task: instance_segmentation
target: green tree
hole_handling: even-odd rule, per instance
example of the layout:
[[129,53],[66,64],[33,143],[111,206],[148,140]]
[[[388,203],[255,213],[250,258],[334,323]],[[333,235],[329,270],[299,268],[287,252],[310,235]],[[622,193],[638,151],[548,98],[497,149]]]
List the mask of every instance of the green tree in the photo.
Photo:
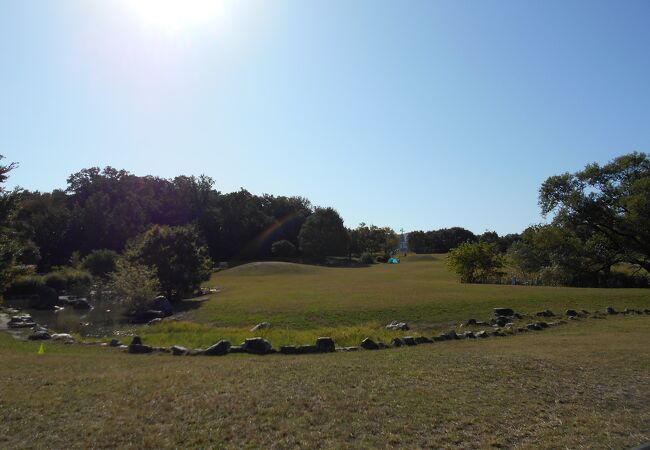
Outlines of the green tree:
[[323,259],[327,256],[340,256],[346,254],[348,246],[348,235],[344,226],[343,221],[337,211],[332,208],[316,208],[313,214],[307,218],[301,229],[299,234],[300,250],[307,255],[314,257],[318,259]]
[[126,252],[130,260],[154,268],[161,286],[167,297],[171,300],[193,292],[199,287],[201,282],[209,279],[212,265],[206,247],[202,244],[195,226],[186,226],[172,227],[156,225],[149,229],[140,237],[133,242]]
[[109,285],[114,294],[120,301],[131,313],[136,314],[143,312],[149,309],[160,288],[155,269],[141,264],[129,261],[125,259],[119,259],[116,264],[116,268],[110,275],[110,281]]
[[476,243],[466,242],[461,244],[450,252],[447,257],[447,261],[448,267],[460,276],[461,282],[468,283],[483,283],[488,282],[491,278],[503,275],[500,270],[503,266],[503,257],[498,251],[495,245],[484,243]]
[[82,263],[83,268],[89,271],[93,276],[103,278],[107,277],[112,272],[116,269],[116,264],[119,256],[118,253],[112,250],[104,249],[94,250],[83,258]]
[[591,234],[598,234],[612,244],[619,252],[624,260],[640,266],[650,272],[650,160],[646,154],[637,152],[621,156],[602,166],[595,163],[587,165],[584,170],[572,174],[568,173],[548,178],[540,188],[539,202],[544,215],[555,213],[554,222],[571,229],[587,228]]
[[274,256],[281,257],[290,257],[296,254],[297,250],[293,243],[287,240],[281,240],[273,243],[271,247],[271,251]]
[[[14,233],[9,224],[16,208],[19,195],[19,190],[7,191],[3,185],[8,178],[8,173],[16,167],[15,162],[8,165],[0,165],[0,294],[4,291],[15,275],[15,263],[19,248]],[[5,158],[0,154],[0,160]]]

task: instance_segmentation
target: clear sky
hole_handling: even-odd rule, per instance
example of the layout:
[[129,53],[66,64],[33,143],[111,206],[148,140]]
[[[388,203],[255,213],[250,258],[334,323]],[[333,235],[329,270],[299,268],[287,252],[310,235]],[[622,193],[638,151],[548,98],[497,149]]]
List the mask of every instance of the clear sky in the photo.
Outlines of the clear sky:
[[223,193],[243,187],[256,194],[303,195],[317,205],[336,207],[350,227],[362,221],[409,230],[462,226],[478,233],[490,228],[502,233],[515,232],[541,220],[536,191],[546,177],[633,151],[650,151],[650,1],[526,1],[240,0],[231,2],[203,0],[114,0],[0,0],[0,153],[20,164],[10,181],[32,191],[66,187],[66,176],[85,167],[110,165],[140,175],[211,175]]

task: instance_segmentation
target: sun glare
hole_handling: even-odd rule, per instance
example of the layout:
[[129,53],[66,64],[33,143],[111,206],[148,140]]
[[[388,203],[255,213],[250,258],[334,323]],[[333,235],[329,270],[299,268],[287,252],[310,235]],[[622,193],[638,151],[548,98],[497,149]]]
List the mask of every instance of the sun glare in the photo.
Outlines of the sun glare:
[[222,2],[219,0],[126,0],[125,3],[134,16],[142,23],[147,26],[159,28],[171,32],[176,32],[206,24],[215,19],[222,11]]

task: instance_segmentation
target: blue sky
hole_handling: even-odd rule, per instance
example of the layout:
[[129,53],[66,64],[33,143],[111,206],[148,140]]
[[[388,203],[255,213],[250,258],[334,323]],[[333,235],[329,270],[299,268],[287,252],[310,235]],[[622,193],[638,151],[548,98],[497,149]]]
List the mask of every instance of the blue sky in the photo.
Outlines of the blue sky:
[[649,1],[333,1],[219,1],[219,13],[173,28],[151,22],[146,8],[137,15],[123,0],[105,1],[65,0],[0,0],[0,153],[21,165],[12,175],[11,182],[32,190],[63,188],[68,175],[85,167],[110,165],[140,175],[209,174],[223,193],[244,187],[254,193],[307,196],[316,205],[336,207],[350,227],[363,221],[408,230],[463,226],[477,233],[492,228],[501,234],[518,231],[541,220],[536,191],[546,177],[633,151],[650,151],[650,7]]

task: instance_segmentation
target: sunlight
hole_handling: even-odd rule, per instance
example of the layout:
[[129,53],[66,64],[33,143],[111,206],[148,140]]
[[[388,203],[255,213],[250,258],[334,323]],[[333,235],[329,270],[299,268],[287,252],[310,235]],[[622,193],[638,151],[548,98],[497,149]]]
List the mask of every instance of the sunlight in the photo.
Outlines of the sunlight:
[[219,0],[126,0],[124,3],[135,17],[145,26],[156,28],[171,32],[177,32],[209,23],[223,12],[223,3]]

